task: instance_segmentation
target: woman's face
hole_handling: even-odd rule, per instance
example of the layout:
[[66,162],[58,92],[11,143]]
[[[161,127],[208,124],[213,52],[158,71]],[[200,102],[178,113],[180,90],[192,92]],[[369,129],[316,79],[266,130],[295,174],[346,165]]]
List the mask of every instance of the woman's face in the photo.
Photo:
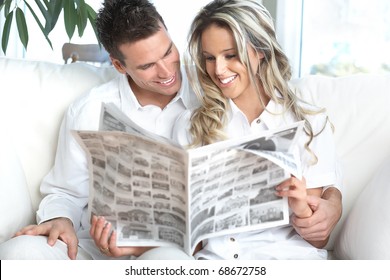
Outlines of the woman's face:
[[[254,85],[250,82],[249,74],[245,66],[240,62],[237,49],[233,35],[229,29],[220,27],[214,24],[213,24],[203,31],[201,41],[206,67],[206,71],[213,81],[221,90],[224,96],[234,100],[243,98],[250,95],[257,96]],[[253,74],[257,71],[260,61],[263,56],[261,53],[256,53],[251,47],[247,47]]]

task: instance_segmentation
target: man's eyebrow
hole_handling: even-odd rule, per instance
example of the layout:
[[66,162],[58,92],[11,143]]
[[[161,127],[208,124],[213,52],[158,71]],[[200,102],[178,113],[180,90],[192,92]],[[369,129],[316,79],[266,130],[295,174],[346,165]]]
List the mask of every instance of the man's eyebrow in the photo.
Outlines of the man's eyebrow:
[[171,50],[173,46],[173,42],[171,41],[167,50],[165,54],[164,53],[164,57],[168,55]]
[[[171,50],[173,46],[173,42],[171,41],[166,51],[163,56],[164,57],[166,57],[169,53]],[[137,69],[143,69],[152,64],[154,64],[154,62],[149,62],[151,63],[148,63],[140,65],[137,66]]]

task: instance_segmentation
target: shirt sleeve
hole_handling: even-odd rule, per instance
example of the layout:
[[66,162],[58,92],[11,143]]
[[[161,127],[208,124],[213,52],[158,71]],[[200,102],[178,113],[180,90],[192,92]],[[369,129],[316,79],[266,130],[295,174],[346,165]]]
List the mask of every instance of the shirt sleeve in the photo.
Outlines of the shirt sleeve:
[[[337,187],[338,183],[338,177],[337,172],[338,172],[333,131],[330,123],[327,121],[326,116],[321,114],[322,115],[317,115],[310,120],[312,125],[313,131],[316,136],[313,139],[309,146],[312,152],[317,158],[317,163],[313,164],[313,154],[308,153],[307,149],[303,148],[302,156],[303,176],[305,177],[307,186],[309,188],[326,187],[333,186]],[[304,147],[303,142],[301,147]],[[307,142],[307,136],[305,140]]]
[[73,136],[71,131],[84,129],[97,130],[98,126],[101,103],[99,104],[92,104],[80,111],[70,106],[66,113],[61,125],[55,161],[54,165],[48,174],[43,180],[40,188],[41,193],[44,197],[40,204],[37,214],[37,222],[41,223],[48,220],[59,217],[64,217],[68,218],[72,221],[76,231],[80,228],[83,211],[87,209],[89,190],[89,174],[86,155],[84,151]]

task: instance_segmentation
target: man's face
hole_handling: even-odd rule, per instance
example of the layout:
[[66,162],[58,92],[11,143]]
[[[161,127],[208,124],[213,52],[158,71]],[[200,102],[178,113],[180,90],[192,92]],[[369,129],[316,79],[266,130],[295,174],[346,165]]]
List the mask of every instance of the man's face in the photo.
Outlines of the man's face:
[[166,97],[174,97],[179,90],[181,85],[180,60],[180,56],[176,47],[173,43],[166,29],[162,26],[158,32],[152,36],[146,39],[140,40],[134,43],[120,45],[119,49],[124,56],[125,65],[123,65],[117,60],[113,58],[113,63],[119,72],[128,74],[131,78],[130,85],[137,98],[139,99],[146,95],[149,98],[155,94],[163,95]]

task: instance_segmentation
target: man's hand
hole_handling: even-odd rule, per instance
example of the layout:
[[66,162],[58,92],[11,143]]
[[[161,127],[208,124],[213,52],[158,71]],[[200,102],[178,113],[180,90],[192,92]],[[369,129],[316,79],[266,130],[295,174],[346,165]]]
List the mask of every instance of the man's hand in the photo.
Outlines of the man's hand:
[[141,255],[145,252],[155,247],[116,247],[116,232],[114,231],[111,232],[111,223],[107,222],[103,217],[92,216],[91,223],[90,234],[94,241],[96,245],[100,250],[104,254],[111,257],[115,257],[128,256],[132,255],[137,257]]
[[68,255],[70,259],[76,259],[77,253],[78,239],[72,223],[68,218],[54,218],[56,219],[49,220],[38,225],[30,225],[23,228],[15,234],[15,236],[26,235],[40,235],[48,237],[48,244],[53,247],[57,240],[59,239],[66,243],[68,248]]
[[308,203],[313,211],[312,216],[307,218],[299,218],[293,215],[292,220],[293,225],[298,234],[302,236],[307,241],[317,248],[323,248],[327,243],[331,233],[340,219],[342,212],[342,197],[340,191],[333,187],[331,187],[324,191],[321,198],[314,196],[308,196],[307,199]]

